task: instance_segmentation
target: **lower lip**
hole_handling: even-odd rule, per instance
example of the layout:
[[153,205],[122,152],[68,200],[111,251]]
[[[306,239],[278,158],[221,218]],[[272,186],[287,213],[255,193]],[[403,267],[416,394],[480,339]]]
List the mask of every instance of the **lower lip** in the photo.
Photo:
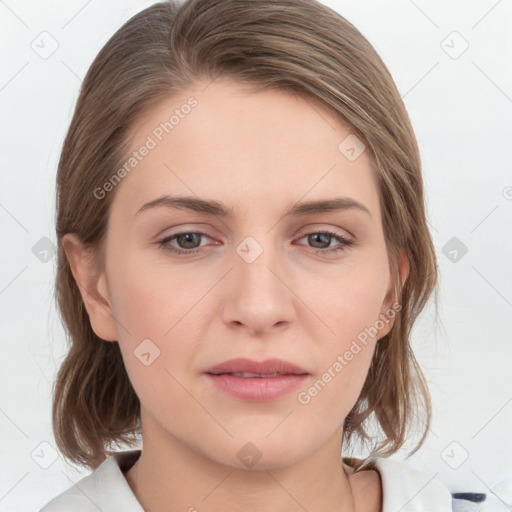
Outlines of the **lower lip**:
[[220,390],[230,395],[243,400],[250,401],[268,401],[276,399],[286,395],[301,385],[308,376],[307,374],[297,375],[291,374],[283,375],[278,377],[260,378],[247,378],[239,377],[229,374],[214,375],[212,374],[206,374],[210,381]]

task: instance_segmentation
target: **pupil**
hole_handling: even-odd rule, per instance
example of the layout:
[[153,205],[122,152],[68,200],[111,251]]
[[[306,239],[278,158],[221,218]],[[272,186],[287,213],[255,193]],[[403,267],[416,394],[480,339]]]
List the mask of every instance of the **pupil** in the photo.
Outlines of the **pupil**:
[[[190,248],[192,247],[188,247],[187,244],[192,243],[193,246],[193,238],[198,236],[194,233],[186,233],[188,234],[180,235],[180,238],[184,238],[185,240],[185,248]],[[181,240],[179,241],[181,242]],[[179,244],[181,245],[181,243]]]
[[[323,233],[316,233],[318,234],[310,235],[310,236],[313,240],[312,239],[313,243],[317,243],[317,242],[320,237],[328,238],[331,236]],[[324,240],[324,243],[328,243],[326,244],[329,245],[329,242]],[[320,239],[320,243],[322,242]]]

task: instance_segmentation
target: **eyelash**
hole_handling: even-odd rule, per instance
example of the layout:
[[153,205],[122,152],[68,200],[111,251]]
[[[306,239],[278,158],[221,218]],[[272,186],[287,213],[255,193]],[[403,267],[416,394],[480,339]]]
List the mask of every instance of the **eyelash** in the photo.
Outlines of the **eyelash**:
[[[178,236],[186,234],[194,234],[210,238],[208,234],[200,231],[184,231],[182,232],[176,233],[157,242],[161,248],[172,253],[184,255],[190,255],[198,252],[201,248],[192,249],[188,250],[173,248],[169,246],[169,243],[177,238]],[[307,233],[305,234],[298,239],[299,240],[310,235],[320,234],[329,235],[338,241],[341,245],[337,247],[328,249],[316,249],[317,253],[336,253],[342,251],[354,245],[353,241],[343,236],[333,232],[324,230]]]

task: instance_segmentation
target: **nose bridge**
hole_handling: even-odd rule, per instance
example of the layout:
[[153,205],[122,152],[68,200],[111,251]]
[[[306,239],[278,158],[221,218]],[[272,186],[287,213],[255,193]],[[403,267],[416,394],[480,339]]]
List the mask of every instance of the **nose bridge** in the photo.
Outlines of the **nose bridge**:
[[285,284],[289,280],[286,276],[286,267],[281,260],[283,254],[278,243],[274,243],[275,231],[261,230],[258,234],[247,236],[235,247],[237,263],[234,270],[229,306],[224,312],[229,316],[225,319],[229,322],[236,321],[255,331],[263,331],[277,323],[285,321],[290,321],[293,310],[292,295]]
[[238,278],[244,282],[246,286],[250,284],[252,288],[259,289],[257,288],[267,289],[268,287],[277,288],[283,286],[275,274],[280,268],[284,268],[281,263],[280,258],[282,255],[278,245],[273,242],[273,232],[263,232],[263,230],[257,234],[247,236],[237,245],[235,250],[239,261],[237,267],[239,267]]

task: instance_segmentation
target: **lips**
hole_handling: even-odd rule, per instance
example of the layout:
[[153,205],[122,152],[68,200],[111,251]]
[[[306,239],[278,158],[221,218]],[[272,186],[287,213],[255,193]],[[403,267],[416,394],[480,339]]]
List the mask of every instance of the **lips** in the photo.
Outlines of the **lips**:
[[260,362],[244,358],[237,358],[221,363],[210,368],[204,372],[212,375],[231,374],[238,377],[249,378],[267,378],[276,377],[284,375],[305,375],[309,373],[306,370],[292,363],[279,359],[270,359]]
[[294,390],[305,382],[309,374],[306,370],[294,364],[278,359],[271,359],[261,362],[240,358],[230,360],[210,368],[204,373],[207,380],[218,390],[240,400],[251,402],[261,402],[275,400],[290,394]]

